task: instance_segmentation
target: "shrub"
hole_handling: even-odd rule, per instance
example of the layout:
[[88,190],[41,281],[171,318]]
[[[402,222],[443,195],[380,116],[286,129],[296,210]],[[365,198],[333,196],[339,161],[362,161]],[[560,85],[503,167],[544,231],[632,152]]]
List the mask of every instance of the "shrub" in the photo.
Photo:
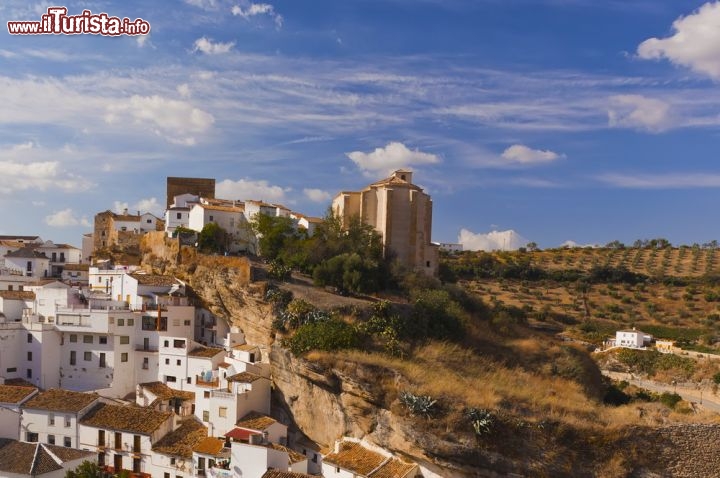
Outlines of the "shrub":
[[478,436],[486,435],[491,433],[495,420],[494,415],[489,411],[485,409],[470,408],[465,410],[465,416],[469,421],[477,437]]
[[675,393],[664,392],[659,396],[659,401],[665,405],[669,408],[674,409],[677,404],[682,401],[682,397],[679,394]]
[[400,395],[400,401],[408,410],[413,416],[420,415],[429,418],[438,411],[437,400],[436,400],[429,396],[422,396],[413,394],[409,392],[402,392]]
[[322,321],[309,323],[300,326],[293,337],[285,341],[285,345],[296,355],[301,355],[311,350],[333,351],[343,349],[354,348],[360,345],[361,341],[361,336],[355,328],[348,324],[338,319],[330,319]]

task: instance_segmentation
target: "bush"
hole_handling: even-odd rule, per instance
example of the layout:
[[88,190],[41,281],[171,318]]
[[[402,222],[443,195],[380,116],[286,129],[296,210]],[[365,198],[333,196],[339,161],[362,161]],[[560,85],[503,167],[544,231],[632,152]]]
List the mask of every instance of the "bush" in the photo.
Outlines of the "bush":
[[682,397],[679,394],[675,393],[664,392],[659,396],[659,401],[665,405],[669,408],[674,409],[677,404],[682,401]]
[[329,319],[324,321],[308,323],[300,326],[293,337],[285,341],[285,345],[296,355],[301,355],[311,350],[335,351],[336,350],[359,347],[361,340],[361,336],[355,328],[348,324],[338,319]]
[[469,421],[476,435],[479,436],[486,435],[491,433],[495,420],[494,416],[490,411],[483,409],[470,408],[465,410],[465,416]]

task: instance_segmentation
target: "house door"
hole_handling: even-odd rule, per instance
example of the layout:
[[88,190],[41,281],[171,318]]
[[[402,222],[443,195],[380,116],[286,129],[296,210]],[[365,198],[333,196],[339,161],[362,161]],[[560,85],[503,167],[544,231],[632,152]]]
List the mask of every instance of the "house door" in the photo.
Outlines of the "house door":
[[147,337],[143,339],[143,345],[145,351],[149,350],[150,346],[149,341],[149,337],[148,339]]
[[205,458],[203,457],[198,457],[198,471],[204,471],[205,469]]
[[114,469],[115,473],[119,473],[122,468],[122,455],[118,454],[114,454]]

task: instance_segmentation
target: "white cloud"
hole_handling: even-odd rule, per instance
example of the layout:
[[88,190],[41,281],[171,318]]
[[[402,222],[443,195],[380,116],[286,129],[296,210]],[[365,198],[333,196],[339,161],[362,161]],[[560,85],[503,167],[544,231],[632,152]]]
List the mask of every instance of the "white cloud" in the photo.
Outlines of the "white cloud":
[[68,209],[61,210],[45,217],[45,223],[52,227],[68,227],[75,226],[92,227],[87,217],[78,217],[71,208],[66,208]]
[[38,147],[35,143],[27,142],[0,149],[0,194],[26,190],[39,190],[43,191],[56,189],[69,192],[84,191],[90,187],[91,183],[64,170],[61,165],[61,161],[34,160],[40,158],[61,155],[43,148]]
[[608,124],[612,127],[625,127],[644,130],[652,132],[659,132],[664,130],[671,126],[671,122],[670,105],[664,101],[639,95],[617,95],[610,97],[611,106],[608,110]]
[[597,177],[598,180],[613,186],[625,188],[644,189],[674,189],[697,188],[716,188],[720,187],[720,174],[708,173],[681,173],[638,175],[611,174],[602,175]]
[[304,189],[303,192],[306,197],[312,201],[320,203],[324,202],[328,202],[333,196],[328,192],[320,189],[310,189]]
[[161,218],[164,213],[165,207],[158,202],[157,198],[153,197],[139,200],[139,201],[131,205],[127,202],[123,201],[113,201],[113,211],[119,214],[124,213],[126,209],[129,214],[136,214],[139,210],[140,214],[149,212]]
[[372,153],[366,153],[358,151],[346,153],[349,158],[362,170],[369,176],[379,172],[386,172],[421,164],[438,164],[441,160],[437,155],[429,153],[422,152],[417,149],[411,150],[402,143],[398,142],[392,142],[383,148],[376,148]]
[[179,95],[183,98],[189,98],[191,95],[191,91],[189,86],[186,82],[182,84],[178,85],[176,89]]
[[231,10],[232,14],[236,16],[240,16],[248,21],[252,17],[258,15],[267,15],[271,17],[275,23],[275,24],[278,29],[282,27],[284,19],[281,15],[277,13],[272,5],[261,3],[257,4],[252,2],[246,9],[238,5],[234,6]]
[[259,180],[241,179],[237,181],[226,179],[216,184],[216,196],[219,198],[230,199],[247,200],[251,199],[272,202],[286,202],[286,195],[291,189],[269,184],[267,180]]
[[516,144],[507,148],[502,154],[502,158],[508,161],[524,164],[531,164],[551,162],[561,158],[564,156],[549,150],[541,150],[533,149],[521,144]]
[[136,36],[136,42],[138,46],[138,47],[143,48],[150,38],[150,34],[145,34],[147,35],[140,35]]
[[464,250],[470,250],[474,251],[479,250],[487,251],[500,250],[516,250],[521,247],[525,247],[530,242],[513,230],[501,231],[492,231],[486,234],[480,233],[475,233],[463,228],[458,237],[458,242],[462,244]]
[[108,105],[105,121],[110,124],[121,123],[127,120],[131,120],[135,123],[142,126],[150,126],[154,133],[173,143],[190,146],[196,144],[195,136],[208,130],[214,123],[215,119],[211,114],[194,107],[189,102],[167,99],[156,95],[147,97],[135,95],[128,100]]
[[205,37],[201,37],[195,41],[194,46],[192,52],[201,52],[205,54],[212,55],[222,54],[227,53],[235,46],[235,42],[229,42],[225,43],[217,42],[213,42],[212,40]]
[[686,67],[715,79],[720,79],[720,2],[713,1],[705,4],[688,16],[678,18],[672,23],[673,35],[663,39],[653,38],[647,39],[638,46],[637,53],[640,58],[647,59],[660,59],[665,58],[675,64]]

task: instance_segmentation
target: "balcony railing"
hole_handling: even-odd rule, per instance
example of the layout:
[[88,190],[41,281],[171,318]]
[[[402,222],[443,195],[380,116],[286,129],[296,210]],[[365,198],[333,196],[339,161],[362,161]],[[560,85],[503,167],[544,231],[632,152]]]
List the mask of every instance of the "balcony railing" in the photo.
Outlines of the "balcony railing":
[[217,390],[212,390],[211,392],[211,396],[214,397],[226,399],[233,399],[236,394],[232,392],[230,392],[226,390],[219,389]]
[[160,349],[156,346],[155,346],[136,345],[135,351],[140,352],[157,353]]
[[209,381],[204,378],[203,376],[197,375],[196,374],[195,381],[195,382],[197,386],[206,387],[218,387],[219,383],[219,378],[210,379]]

